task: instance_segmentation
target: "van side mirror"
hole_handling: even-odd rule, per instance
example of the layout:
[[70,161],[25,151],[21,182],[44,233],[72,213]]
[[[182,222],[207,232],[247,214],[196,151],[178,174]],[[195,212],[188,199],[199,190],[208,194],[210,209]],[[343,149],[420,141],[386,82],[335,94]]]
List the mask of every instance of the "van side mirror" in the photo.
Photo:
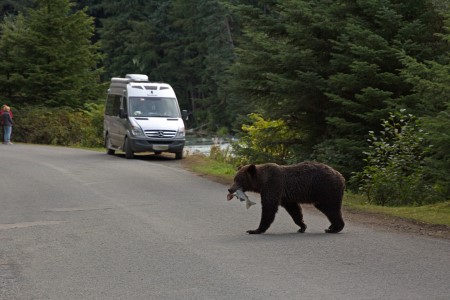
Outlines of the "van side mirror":
[[120,107],[119,112],[119,117],[122,118],[126,118],[127,116],[127,114],[122,107],[121,109]]
[[188,111],[186,110],[182,110],[181,112],[182,116],[182,120],[183,119],[187,121],[189,117]]

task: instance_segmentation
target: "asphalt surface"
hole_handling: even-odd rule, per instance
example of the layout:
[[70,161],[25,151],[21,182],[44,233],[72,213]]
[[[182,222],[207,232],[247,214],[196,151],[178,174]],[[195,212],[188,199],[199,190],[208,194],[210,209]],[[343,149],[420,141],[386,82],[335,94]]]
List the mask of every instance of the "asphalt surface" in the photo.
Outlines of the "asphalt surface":
[[280,210],[271,228],[264,235],[247,235],[246,230],[257,228],[260,216],[259,195],[249,194],[250,199],[258,203],[248,210],[238,200],[226,201],[227,187],[195,175],[181,168],[179,161],[166,157],[150,156],[129,160],[119,155],[111,156],[104,153],[67,148],[16,144],[0,146],[0,299],[290,299],[450,299],[450,241],[446,240],[384,231],[349,222],[341,234],[326,234],[322,231],[329,226],[326,218],[311,208],[305,211],[306,234],[296,233],[297,227],[284,210]]

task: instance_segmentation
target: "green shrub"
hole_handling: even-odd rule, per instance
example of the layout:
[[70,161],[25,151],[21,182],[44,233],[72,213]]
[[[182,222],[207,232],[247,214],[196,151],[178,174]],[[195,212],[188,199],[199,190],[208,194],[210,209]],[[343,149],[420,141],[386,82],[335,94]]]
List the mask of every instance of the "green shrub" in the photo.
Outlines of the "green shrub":
[[220,127],[216,132],[217,136],[220,137],[225,137],[229,135],[229,131],[227,127]]
[[212,145],[210,149],[209,159],[210,158],[219,162],[229,163],[233,163],[234,159],[232,155],[230,147],[223,149],[219,146],[221,145]]
[[15,124],[13,132],[14,141],[28,143],[70,146],[98,147],[103,145],[102,129],[103,123],[103,105],[95,104],[90,103],[86,105],[84,110],[78,110],[66,107],[52,108],[30,106],[14,109],[14,116]]
[[369,141],[369,151],[365,153],[367,155],[366,162],[367,163],[362,172],[356,173],[352,180],[356,180],[360,185],[360,189],[365,192],[370,202],[377,204],[394,206],[405,205],[417,205],[435,202],[440,200],[432,186],[427,180],[424,171],[424,163],[429,147],[423,144],[423,138],[425,134],[420,128],[420,124],[413,115],[404,115],[404,109],[399,112],[391,115],[388,120],[382,120],[382,125],[383,129],[378,137],[374,132],[369,132],[370,136]]
[[233,152],[236,156],[239,164],[272,162],[282,164],[286,164],[295,160],[295,153],[293,150],[296,144],[298,144],[300,139],[300,134],[290,129],[283,120],[265,120],[260,114],[249,114],[252,124],[242,126],[243,133],[240,137],[239,141],[232,144]]

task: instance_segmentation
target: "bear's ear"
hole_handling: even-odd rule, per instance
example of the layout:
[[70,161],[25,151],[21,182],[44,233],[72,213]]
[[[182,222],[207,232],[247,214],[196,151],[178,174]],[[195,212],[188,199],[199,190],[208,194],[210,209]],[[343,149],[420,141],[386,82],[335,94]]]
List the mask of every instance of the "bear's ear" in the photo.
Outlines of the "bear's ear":
[[256,176],[256,166],[253,164],[249,165],[249,166],[247,170],[248,173],[254,176],[255,174]]

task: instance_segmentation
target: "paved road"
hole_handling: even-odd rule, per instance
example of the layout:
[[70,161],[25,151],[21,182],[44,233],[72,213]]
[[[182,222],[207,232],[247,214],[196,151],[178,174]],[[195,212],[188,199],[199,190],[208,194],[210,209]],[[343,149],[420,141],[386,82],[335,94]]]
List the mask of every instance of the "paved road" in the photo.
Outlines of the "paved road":
[[[0,145],[0,299],[235,299],[450,299],[450,241],[384,232],[349,223],[341,234],[332,235],[322,233],[328,224],[324,217],[310,209],[306,213],[307,233],[299,234],[286,212],[280,210],[272,227],[263,235],[248,235],[244,232],[259,225],[260,204],[246,210],[244,203],[226,201],[226,187],[194,175],[180,168],[177,160],[153,157],[133,160],[84,150],[15,144],[11,146]],[[256,195],[250,195],[252,200],[257,200]]]

